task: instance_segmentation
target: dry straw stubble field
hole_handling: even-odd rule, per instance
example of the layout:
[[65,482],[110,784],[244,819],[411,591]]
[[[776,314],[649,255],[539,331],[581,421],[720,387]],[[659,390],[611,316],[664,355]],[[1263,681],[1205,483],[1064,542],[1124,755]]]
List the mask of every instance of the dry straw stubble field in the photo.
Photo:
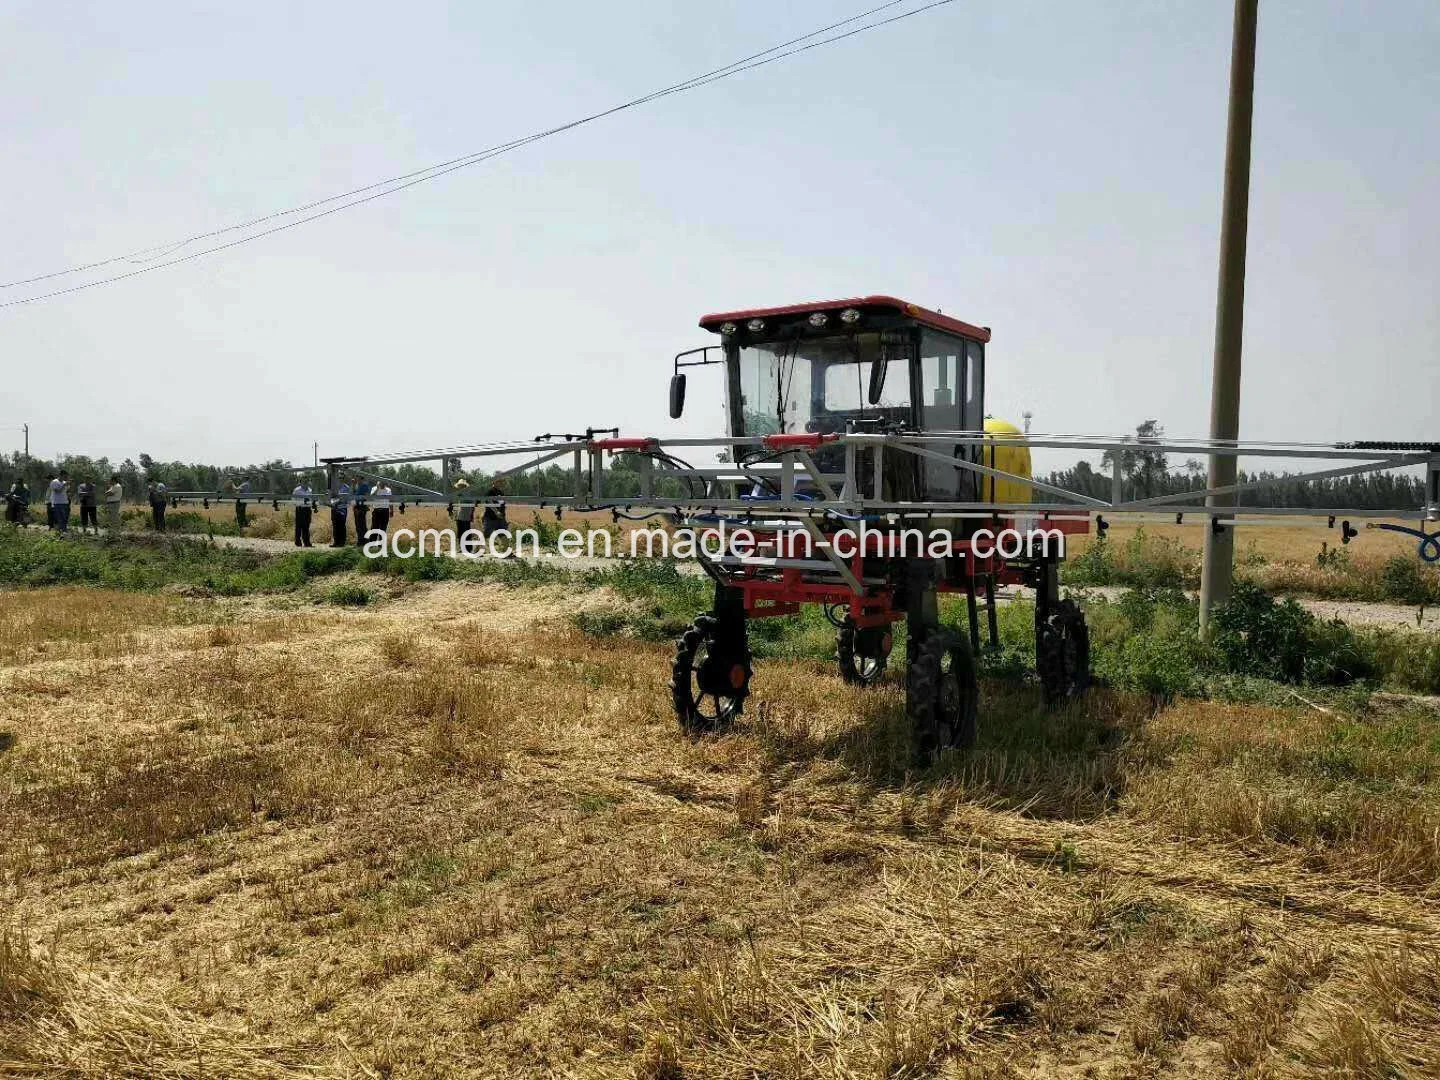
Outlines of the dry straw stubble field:
[[1151,698],[1105,691],[1052,715],[1026,685],[990,685],[980,749],[920,774],[908,771],[899,682],[857,692],[816,662],[764,663],[748,713],[731,735],[684,739],[667,710],[665,646],[583,636],[569,627],[575,608],[614,599],[558,585],[529,589],[454,583],[422,585],[360,611],[59,588],[0,595],[0,1075],[101,1077],[460,1076],[732,1077],[1425,1075],[1440,1072],[1439,719],[1427,703],[1375,698],[1352,714]]

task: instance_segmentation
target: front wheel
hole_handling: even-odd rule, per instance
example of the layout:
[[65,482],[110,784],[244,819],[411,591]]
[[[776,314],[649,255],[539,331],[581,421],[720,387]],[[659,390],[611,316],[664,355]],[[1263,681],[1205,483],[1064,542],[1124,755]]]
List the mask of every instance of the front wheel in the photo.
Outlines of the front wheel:
[[1083,612],[1073,600],[1067,599],[1054,603],[1045,620],[1036,620],[1036,667],[1045,704],[1055,705],[1083,694],[1090,684],[1090,653],[1088,629]]
[[836,657],[840,673],[845,682],[863,687],[871,686],[880,679],[886,668],[893,643],[893,638],[888,626],[858,628],[848,617],[836,632]]
[[716,616],[700,615],[677,642],[671,681],[673,705],[681,728],[696,733],[713,731],[729,725],[741,711],[752,672],[749,653],[743,641],[725,644]]
[[916,761],[926,765],[945,750],[973,748],[978,734],[979,689],[973,657],[967,643],[957,635],[936,629],[916,650],[907,675],[907,709]]

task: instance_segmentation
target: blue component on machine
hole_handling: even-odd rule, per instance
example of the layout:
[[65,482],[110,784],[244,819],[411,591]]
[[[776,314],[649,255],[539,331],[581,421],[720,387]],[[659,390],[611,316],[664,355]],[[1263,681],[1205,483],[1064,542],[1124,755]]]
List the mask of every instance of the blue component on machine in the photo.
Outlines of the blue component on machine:
[[1389,523],[1372,523],[1372,528],[1402,533],[1418,538],[1420,542],[1418,550],[1419,557],[1426,562],[1432,563],[1440,561],[1440,532],[1428,534],[1420,530]]

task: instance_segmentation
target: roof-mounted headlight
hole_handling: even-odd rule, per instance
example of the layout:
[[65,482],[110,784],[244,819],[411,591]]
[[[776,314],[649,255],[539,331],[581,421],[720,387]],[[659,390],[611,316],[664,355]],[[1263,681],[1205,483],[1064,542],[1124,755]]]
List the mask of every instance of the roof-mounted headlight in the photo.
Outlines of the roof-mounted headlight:
[[807,321],[811,327],[818,328],[823,328],[828,322],[828,315],[824,312],[817,311],[810,314]]
[[756,333],[764,329],[765,323],[763,319],[757,318],[753,318],[748,321],[746,325],[747,330],[752,333]]
[[840,317],[841,321],[846,324],[853,324],[859,321],[861,317],[861,313],[856,309],[852,308],[847,308],[841,312]]
[[736,324],[732,322],[726,322],[720,326],[719,330],[722,335],[733,335],[737,330]]

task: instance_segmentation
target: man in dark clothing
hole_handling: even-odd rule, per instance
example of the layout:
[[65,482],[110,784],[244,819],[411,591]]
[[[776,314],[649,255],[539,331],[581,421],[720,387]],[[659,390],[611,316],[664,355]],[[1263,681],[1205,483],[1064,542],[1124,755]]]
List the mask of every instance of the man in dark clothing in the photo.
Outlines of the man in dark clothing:
[[235,494],[235,519],[238,532],[243,532],[248,525],[247,510],[248,500],[252,491],[251,481],[247,478],[243,478],[239,481],[232,484]]
[[158,481],[148,484],[148,495],[152,516],[152,525],[156,532],[164,532],[166,527],[165,519],[168,502],[168,487],[162,482]]
[[294,542],[297,547],[312,547],[310,532],[313,504],[312,491],[303,480],[293,489],[294,529],[295,537]]
[[28,508],[30,501],[30,492],[24,478],[20,477],[12,484],[5,497],[6,501],[6,521],[16,525],[22,525],[26,523],[28,516]]
[[341,482],[332,498],[330,510],[331,518],[332,536],[331,547],[344,547],[347,540],[347,514],[351,497],[351,490],[348,484]]
[[354,479],[353,496],[353,501],[354,520],[357,546],[363,545],[366,539],[366,535],[369,525],[369,507],[368,502],[372,489],[372,483],[357,475]]
[[77,486],[77,495],[79,499],[80,511],[80,527],[83,534],[91,527],[98,534],[99,530],[98,521],[98,511],[95,484],[86,479]]
[[[503,497],[503,490],[498,484],[494,484],[487,490],[481,524],[482,532],[488,542],[497,531],[508,531],[508,522],[506,516],[506,507]],[[511,550],[507,553],[512,557],[515,551]]]

